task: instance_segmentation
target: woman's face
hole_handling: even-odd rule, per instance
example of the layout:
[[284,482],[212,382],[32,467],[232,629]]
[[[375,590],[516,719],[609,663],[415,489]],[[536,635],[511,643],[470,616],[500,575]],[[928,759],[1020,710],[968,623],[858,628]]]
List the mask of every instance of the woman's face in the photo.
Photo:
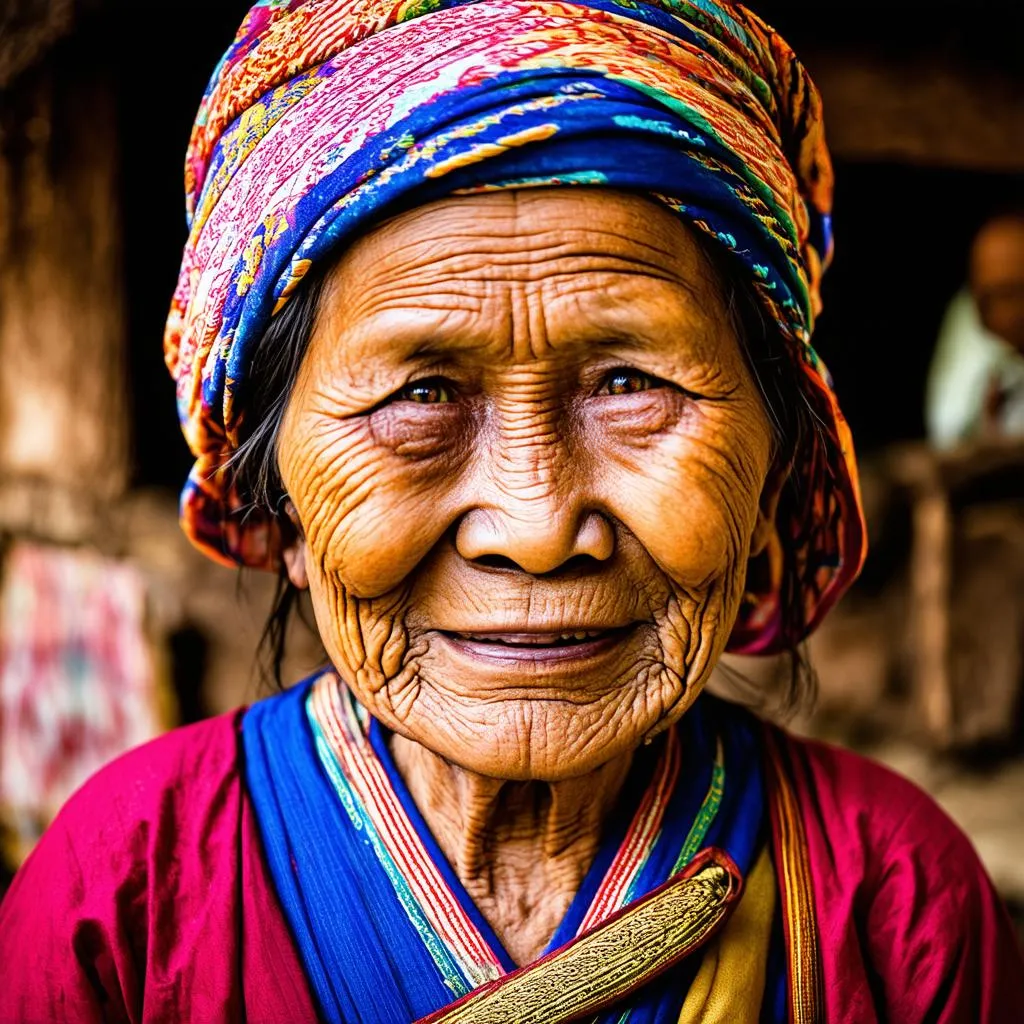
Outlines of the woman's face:
[[416,209],[379,227],[345,252],[327,282],[316,327],[279,436],[279,463],[299,534],[286,555],[293,582],[309,586],[319,629],[330,657],[359,700],[386,725],[463,767],[498,778],[558,780],[588,772],[669,725],[693,702],[727,640],[741,600],[748,557],[767,543],[777,494],[769,424],[712,270],[690,231],[666,209],[638,196],[598,190],[547,189],[455,197]]

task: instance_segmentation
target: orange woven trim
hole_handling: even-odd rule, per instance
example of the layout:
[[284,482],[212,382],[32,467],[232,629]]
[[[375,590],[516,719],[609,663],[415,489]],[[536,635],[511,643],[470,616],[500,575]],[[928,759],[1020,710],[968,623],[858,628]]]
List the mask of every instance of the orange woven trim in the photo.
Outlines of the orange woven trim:
[[813,894],[813,886],[804,827],[777,731],[768,727],[765,731],[766,774],[775,864],[781,892],[784,931],[788,955],[789,1017],[791,1024],[821,1024],[825,1019],[819,936]]

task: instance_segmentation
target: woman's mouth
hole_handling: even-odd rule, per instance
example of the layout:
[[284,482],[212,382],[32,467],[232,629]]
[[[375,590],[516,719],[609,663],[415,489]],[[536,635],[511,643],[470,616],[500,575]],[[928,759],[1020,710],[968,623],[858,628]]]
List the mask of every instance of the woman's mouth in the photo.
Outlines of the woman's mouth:
[[601,629],[580,628],[563,631],[541,632],[537,631],[521,632],[456,632],[442,631],[442,635],[456,648],[471,656],[495,661],[527,663],[580,660],[596,656],[614,647],[632,629],[632,626]]

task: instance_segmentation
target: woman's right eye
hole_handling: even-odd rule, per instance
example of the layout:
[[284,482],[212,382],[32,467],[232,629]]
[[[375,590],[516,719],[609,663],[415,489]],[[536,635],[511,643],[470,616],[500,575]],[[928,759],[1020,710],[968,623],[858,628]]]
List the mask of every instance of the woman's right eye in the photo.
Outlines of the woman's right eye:
[[414,381],[408,384],[395,394],[395,400],[414,402],[418,404],[439,404],[453,401],[454,392],[447,382],[437,378]]
[[656,380],[648,373],[629,367],[620,367],[607,374],[602,384],[601,393],[612,395],[626,395],[649,390],[657,386]]

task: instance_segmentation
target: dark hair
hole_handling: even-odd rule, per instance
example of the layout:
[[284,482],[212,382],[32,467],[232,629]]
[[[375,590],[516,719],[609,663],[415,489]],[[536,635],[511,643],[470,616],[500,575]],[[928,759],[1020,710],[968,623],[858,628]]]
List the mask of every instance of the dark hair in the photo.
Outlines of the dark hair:
[[[716,250],[709,254],[725,292],[728,311],[771,422],[774,440],[773,465],[788,472],[778,501],[777,521],[792,521],[794,510],[804,508],[807,496],[801,492],[801,474],[788,471],[823,431],[821,416],[812,405],[799,364],[784,336],[766,320],[762,307],[746,279],[740,278],[736,267]],[[784,717],[813,704],[817,691],[817,675],[808,656],[805,640],[807,620],[795,546],[784,543],[781,601],[783,649],[771,693],[765,693],[763,684],[747,679],[739,670],[720,663],[719,667],[745,702]]]
[[[243,440],[229,465],[238,494],[253,508],[276,517],[286,532],[291,528],[281,508],[286,497],[277,464],[277,442],[285,410],[315,325],[324,282],[322,272],[307,278],[290,302],[275,316],[255,347],[245,389],[237,399],[245,411],[241,429]],[[758,385],[773,428],[775,465],[789,467],[819,426],[802,381],[800,370],[782,335],[767,322],[753,291],[726,256],[709,252],[736,331]],[[749,692],[750,702],[788,713],[813,698],[817,682],[801,641],[806,631],[804,607],[795,566],[787,563],[783,576],[783,620],[787,656],[780,664],[778,692],[765,701],[761,688],[730,669],[726,674]],[[281,672],[288,624],[300,596],[282,569],[278,579],[273,604],[261,636],[258,653],[263,679],[282,687]],[[780,499],[780,515],[800,502],[798,474],[789,474]],[[786,561],[791,562],[795,554],[784,544]]]
[[[251,510],[273,516],[287,536],[291,526],[282,508],[286,496],[277,462],[277,443],[284,415],[315,326],[323,288],[323,274],[313,273],[307,277],[291,300],[275,315],[255,346],[245,385],[240,389],[236,401],[244,411],[240,429],[243,440],[228,464],[233,486],[246,505],[241,514]],[[261,682],[283,689],[282,671],[289,623],[297,609],[301,613],[301,593],[291,582],[283,565],[279,570],[270,611],[263,627],[257,649],[257,660]],[[313,623],[303,619],[312,630]]]

